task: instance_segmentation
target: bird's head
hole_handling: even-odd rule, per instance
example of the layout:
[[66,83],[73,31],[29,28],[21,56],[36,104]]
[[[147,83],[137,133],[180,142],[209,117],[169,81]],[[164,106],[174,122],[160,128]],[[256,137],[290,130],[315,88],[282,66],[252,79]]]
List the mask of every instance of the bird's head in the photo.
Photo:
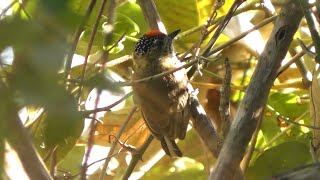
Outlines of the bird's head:
[[180,29],[166,35],[158,30],[152,30],[144,34],[138,41],[135,46],[134,51],[134,56],[141,56],[146,57],[149,59],[157,59],[163,56],[165,56],[173,52],[173,49],[172,42],[175,37],[180,31]]

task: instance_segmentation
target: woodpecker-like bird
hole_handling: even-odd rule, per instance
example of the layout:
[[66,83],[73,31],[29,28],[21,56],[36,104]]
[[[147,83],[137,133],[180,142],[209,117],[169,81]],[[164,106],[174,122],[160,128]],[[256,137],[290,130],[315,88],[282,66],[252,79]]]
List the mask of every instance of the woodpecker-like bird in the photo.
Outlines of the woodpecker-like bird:
[[[177,138],[181,140],[185,138],[187,128],[189,120],[189,103],[188,80],[185,69],[182,69],[171,74],[159,78],[133,85],[134,100],[140,109],[146,124],[153,135],[155,137],[160,140],[163,149],[170,157],[177,156],[181,157],[182,153],[174,141]],[[136,80],[148,77],[180,67],[182,64],[175,55],[173,48],[172,42],[174,38],[180,31],[180,30],[175,31],[167,35],[157,30],[152,30],[143,35],[135,45],[133,56],[134,64],[132,79]]]

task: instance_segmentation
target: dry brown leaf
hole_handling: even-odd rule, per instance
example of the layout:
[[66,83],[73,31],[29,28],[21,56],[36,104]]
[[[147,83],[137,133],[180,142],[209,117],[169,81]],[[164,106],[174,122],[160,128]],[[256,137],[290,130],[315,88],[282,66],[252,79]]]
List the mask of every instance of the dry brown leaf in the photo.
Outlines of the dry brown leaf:
[[[104,117],[103,118],[103,124],[99,123],[97,126],[95,136],[95,143],[101,145],[106,146],[110,146],[109,140],[109,136],[112,135],[116,136],[122,124],[123,124],[127,117],[130,113],[132,109],[132,107],[127,107],[118,111],[110,112],[105,113]],[[137,147],[141,146],[146,139],[149,135],[150,133],[146,126],[145,127],[144,123],[143,119],[142,119],[139,111],[138,111],[134,113],[134,114],[127,125],[119,140],[122,142],[126,141],[126,143]],[[114,141],[114,137],[111,137],[111,141]]]

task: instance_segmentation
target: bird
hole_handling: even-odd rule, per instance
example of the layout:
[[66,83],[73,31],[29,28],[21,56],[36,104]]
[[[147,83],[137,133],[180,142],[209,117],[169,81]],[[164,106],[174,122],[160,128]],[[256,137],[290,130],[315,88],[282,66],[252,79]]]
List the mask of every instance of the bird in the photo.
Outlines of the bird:
[[[133,91],[134,101],[140,110],[145,123],[153,136],[161,142],[161,145],[166,154],[172,157],[182,157],[182,153],[175,141],[176,138],[182,140],[185,138],[190,115],[190,105],[189,101],[190,95],[189,88],[190,84],[187,76],[186,69],[182,69],[161,77],[135,84],[132,87]],[[135,45],[133,53],[133,67],[132,80],[137,80],[152,76],[174,69],[183,65],[179,60],[174,52],[173,41],[180,31],[179,29],[168,34],[163,33],[158,30],[152,30],[147,32],[141,37]]]

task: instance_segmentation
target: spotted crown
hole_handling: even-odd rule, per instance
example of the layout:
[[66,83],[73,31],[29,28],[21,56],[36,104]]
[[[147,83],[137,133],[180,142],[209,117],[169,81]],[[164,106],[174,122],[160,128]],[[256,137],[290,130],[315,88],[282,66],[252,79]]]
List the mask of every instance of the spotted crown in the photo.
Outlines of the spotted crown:
[[137,55],[146,55],[152,50],[150,49],[156,46],[165,46],[165,44],[164,40],[166,39],[167,35],[163,33],[158,30],[152,30],[143,35],[138,41],[135,46],[134,51]]

